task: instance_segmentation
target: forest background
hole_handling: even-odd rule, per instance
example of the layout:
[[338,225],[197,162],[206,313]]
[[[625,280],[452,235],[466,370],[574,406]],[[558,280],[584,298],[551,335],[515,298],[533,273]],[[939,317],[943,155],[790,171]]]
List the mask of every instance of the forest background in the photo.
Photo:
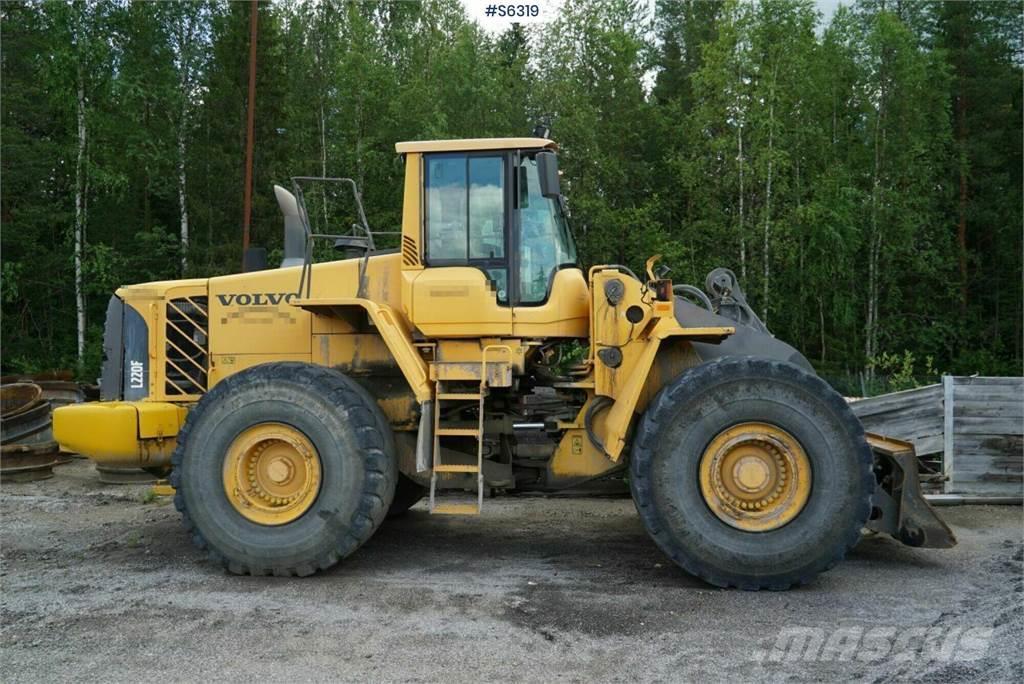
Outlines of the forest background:
[[[260,2],[258,8],[253,239],[280,259],[283,225],[271,188],[295,175],[352,176],[361,187],[371,226],[386,231],[400,225],[402,165],[392,146],[399,140],[528,135],[537,121],[548,116],[561,158],[572,223],[584,263],[617,262],[639,269],[648,255],[662,253],[675,281],[701,284],[710,268],[726,265],[737,273],[751,303],[777,336],[796,344],[841,392],[867,394],[934,380],[939,373],[1022,374],[1022,44],[1024,3],[863,0],[837,9],[826,23],[812,0],[750,2],[565,0],[548,23],[485,31],[456,0],[373,2]],[[82,379],[97,377],[106,300],[120,284],[237,272],[240,267],[250,2],[4,2],[0,7],[0,216],[2,220],[2,336],[4,373],[73,368]]]

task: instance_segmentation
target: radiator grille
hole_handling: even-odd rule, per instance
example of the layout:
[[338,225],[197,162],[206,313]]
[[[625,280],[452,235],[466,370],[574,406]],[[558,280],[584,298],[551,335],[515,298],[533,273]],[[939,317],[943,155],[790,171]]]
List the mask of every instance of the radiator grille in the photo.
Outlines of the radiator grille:
[[182,396],[203,394],[207,387],[208,357],[208,298],[196,296],[168,300],[166,311],[165,378],[165,393],[169,396]]
[[408,236],[403,236],[402,241],[402,253],[404,265],[410,266],[419,265],[418,252],[416,242]]

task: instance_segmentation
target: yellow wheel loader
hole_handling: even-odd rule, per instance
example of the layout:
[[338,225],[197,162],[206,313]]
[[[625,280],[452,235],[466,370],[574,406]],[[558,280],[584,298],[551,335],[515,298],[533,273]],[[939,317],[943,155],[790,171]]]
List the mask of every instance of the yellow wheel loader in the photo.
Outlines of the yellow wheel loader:
[[[217,562],[236,574],[307,575],[332,566],[362,545],[385,520],[426,497],[431,514],[474,515],[485,509],[485,494],[556,490],[615,479],[630,489],[642,522],[658,546],[685,570],[717,586],[779,589],[806,582],[842,558],[868,526],[914,546],[947,547],[956,541],[921,496],[912,446],[866,433],[844,400],[817,376],[802,354],[772,336],[749,307],[732,272],[716,268],[701,288],[673,284],[653,258],[642,275],[615,264],[580,267],[560,186],[556,145],[545,137],[403,142],[395,147],[406,165],[401,230],[372,231],[352,180],[295,178],[292,191],[275,186],[285,225],[285,258],[282,267],[219,277],[140,284],[119,289],[107,308],[100,403],[63,407],[54,412],[54,433],[64,446],[102,463],[168,471],[188,534]],[[313,225],[302,188],[309,180],[330,181],[352,194],[355,228],[336,234]],[[313,263],[325,239],[346,251],[346,258]],[[383,232],[393,232],[397,248],[382,249]]]

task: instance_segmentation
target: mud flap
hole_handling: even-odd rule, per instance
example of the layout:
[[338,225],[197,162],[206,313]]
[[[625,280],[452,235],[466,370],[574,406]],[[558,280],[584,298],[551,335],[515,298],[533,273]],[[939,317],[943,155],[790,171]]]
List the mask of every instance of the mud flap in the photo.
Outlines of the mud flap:
[[871,517],[867,524],[868,529],[889,534],[900,542],[912,547],[951,548],[957,544],[954,534],[924,499],[920,487],[916,454],[913,445],[907,442],[867,432],[866,436],[875,458],[876,489],[873,498]]
[[416,473],[423,473],[428,471],[432,468],[433,446],[434,437],[433,433],[434,413],[435,407],[433,399],[421,403],[421,411],[415,449]]

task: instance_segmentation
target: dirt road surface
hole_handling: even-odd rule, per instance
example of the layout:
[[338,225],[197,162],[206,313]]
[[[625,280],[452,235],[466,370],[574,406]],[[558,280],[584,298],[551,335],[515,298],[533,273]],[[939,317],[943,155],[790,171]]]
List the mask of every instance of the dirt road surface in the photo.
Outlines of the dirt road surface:
[[629,499],[505,498],[488,501],[483,518],[430,517],[421,506],[385,524],[362,550],[333,570],[303,580],[227,576],[191,545],[168,498],[147,500],[148,486],[102,486],[87,461],[58,467],[56,478],[36,484],[4,485],[0,494],[0,611],[0,678],[7,682],[66,681],[247,681],[257,677],[285,681],[709,681],[878,679],[948,681],[970,678],[998,681],[1024,680],[1024,612],[1022,606],[1022,519],[1020,506],[942,508],[961,544],[950,551],[914,550],[883,537],[866,537],[845,561],[806,588],[778,593],[712,589],[669,563],[646,535]]

